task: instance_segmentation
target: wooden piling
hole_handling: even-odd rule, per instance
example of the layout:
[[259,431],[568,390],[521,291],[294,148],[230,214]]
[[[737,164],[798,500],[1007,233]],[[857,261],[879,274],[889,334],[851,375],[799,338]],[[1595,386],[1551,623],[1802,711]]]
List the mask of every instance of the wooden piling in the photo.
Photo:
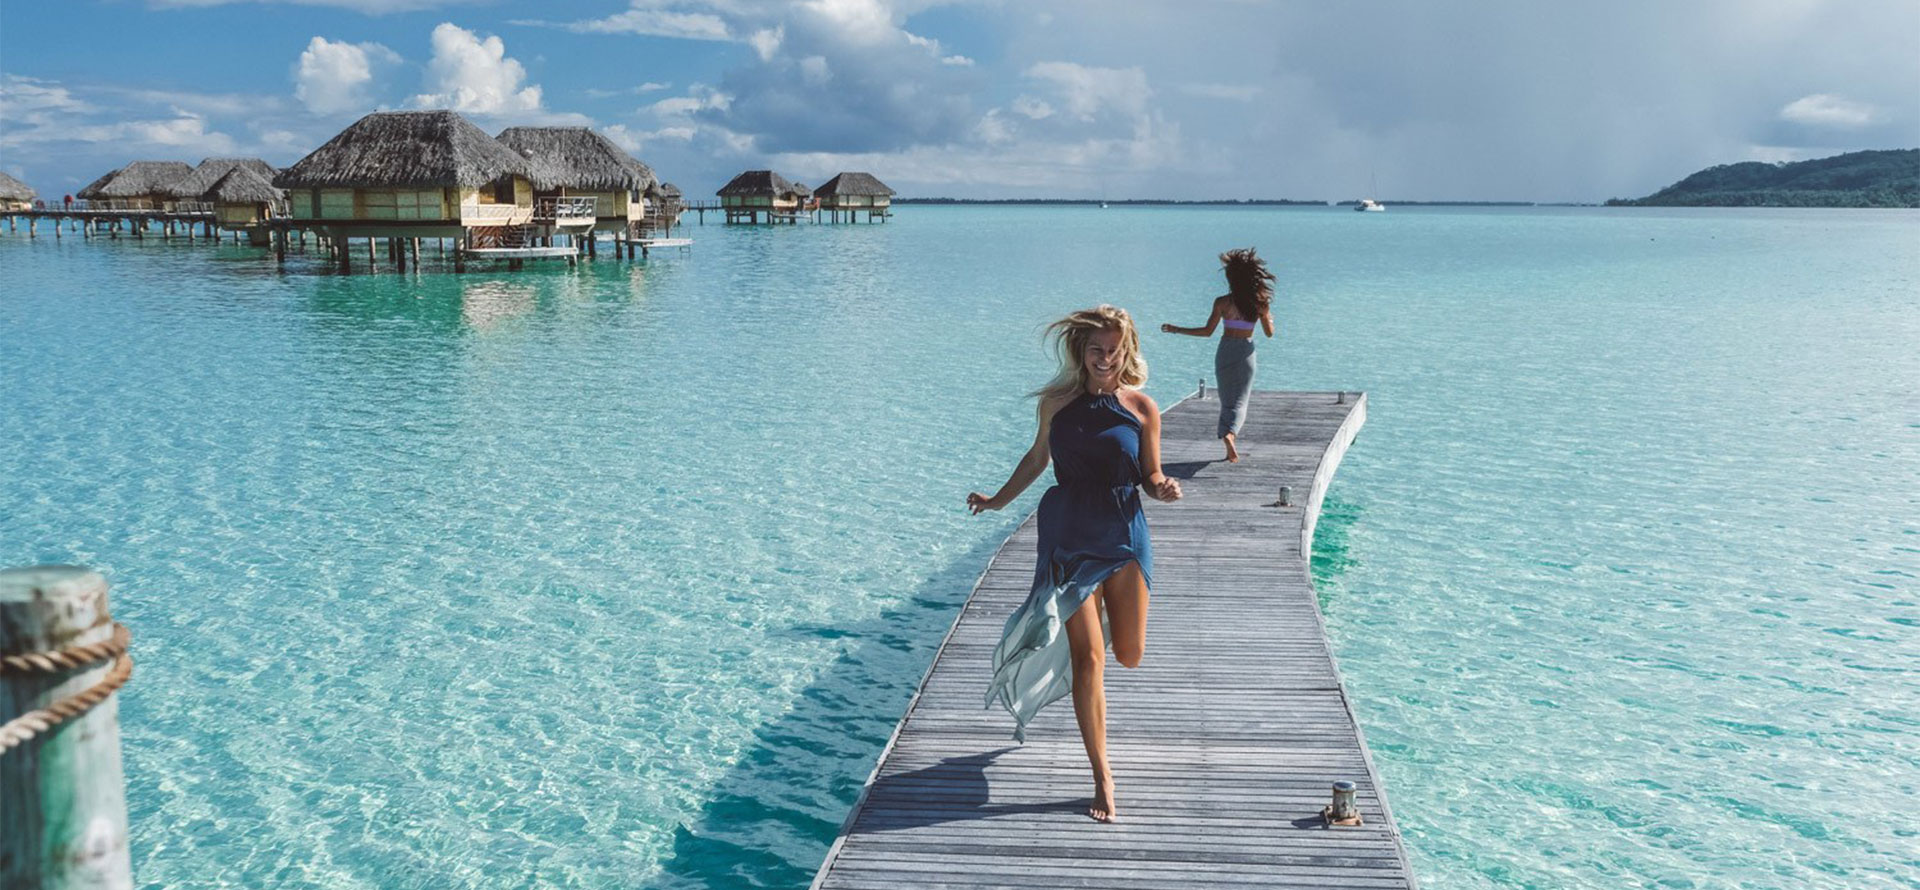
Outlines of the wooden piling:
[[[18,890],[129,890],[132,886],[116,695],[110,694],[89,709],[0,752],[0,887]],[[38,566],[0,571],[0,656],[18,656],[109,643],[117,632],[110,618],[107,581],[98,573],[77,566]],[[112,673],[114,661],[106,660],[63,671],[21,669],[0,662],[0,725],[93,688]]]

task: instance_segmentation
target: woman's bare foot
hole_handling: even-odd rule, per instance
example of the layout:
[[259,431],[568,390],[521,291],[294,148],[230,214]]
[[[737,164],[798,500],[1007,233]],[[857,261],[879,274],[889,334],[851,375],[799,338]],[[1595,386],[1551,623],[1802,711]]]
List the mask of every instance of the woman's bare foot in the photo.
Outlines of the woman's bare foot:
[[1117,821],[1117,809],[1115,802],[1113,778],[1109,775],[1103,778],[1096,777],[1095,791],[1092,804],[1087,808],[1088,815],[1096,821],[1106,823]]
[[1236,447],[1234,434],[1228,433],[1223,439],[1226,450],[1226,459],[1228,462],[1237,463],[1239,459],[1239,453]]

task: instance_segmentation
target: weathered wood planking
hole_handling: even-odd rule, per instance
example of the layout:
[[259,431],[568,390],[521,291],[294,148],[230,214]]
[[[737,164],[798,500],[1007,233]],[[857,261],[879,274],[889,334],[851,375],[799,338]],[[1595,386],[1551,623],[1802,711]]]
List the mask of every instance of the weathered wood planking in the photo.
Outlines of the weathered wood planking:
[[[1162,439],[1163,467],[1182,481],[1185,497],[1174,504],[1146,501],[1155,559],[1146,658],[1139,669],[1108,662],[1108,751],[1115,773],[1121,822],[1102,825],[1084,815],[1093,784],[1068,698],[1048,706],[1030,725],[1024,746],[1011,741],[1012,719],[1000,709],[983,709],[990,654],[1006,618],[1028,595],[1037,536],[1032,515],[1000,547],[978,582],[814,880],[813,890],[1018,887],[1185,888],[1308,887],[1413,888],[1414,878],[1324,634],[1308,568],[1313,521],[1343,452],[1366,417],[1361,394],[1257,392],[1242,432],[1240,465],[1224,464],[1215,431],[1218,401],[1190,398],[1164,413]],[[1325,828],[1318,818],[1336,780],[1354,781],[1364,826]],[[1291,487],[1290,507],[1273,506],[1282,485]]]

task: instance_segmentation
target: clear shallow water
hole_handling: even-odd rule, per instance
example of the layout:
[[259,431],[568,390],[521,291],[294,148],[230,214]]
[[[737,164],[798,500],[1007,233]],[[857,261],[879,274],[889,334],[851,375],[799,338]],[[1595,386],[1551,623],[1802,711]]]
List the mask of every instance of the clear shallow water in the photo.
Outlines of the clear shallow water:
[[[906,208],[887,226],[695,229],[691,253],[563,271],[337,277],[237,248],[1,236],[0,562],[79,561],[107,571],[142,660],[122,705],[136,876],[150,887],[805,886],[984,559],[1027,508],[968,518],[961,496],[999,484],[1032,432],[1027,391],[1047,374],[1037,328],[1066,309],[1105,299],[1132,308],[1145,326],[1197,322],[1219,283],[1213,253],[1251,242],[1279,261],[1281,339],[1262,346],[1259,386],[1369,390],[1371,419],[1336,480],[1314,567],[1331,635],[1424,887],[1920,887],[1920,858],[1920,443],[1920,214],[1837,211],[1082,209]],[[1210,373],[1210,343],[1146,333],[1151,393],[1167,405]]]

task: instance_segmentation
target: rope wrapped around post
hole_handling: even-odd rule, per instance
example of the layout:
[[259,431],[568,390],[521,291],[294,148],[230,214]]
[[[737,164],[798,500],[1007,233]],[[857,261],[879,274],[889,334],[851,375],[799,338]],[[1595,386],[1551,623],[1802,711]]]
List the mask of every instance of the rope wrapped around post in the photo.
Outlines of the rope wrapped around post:
[[73,564],[0,568],[0,888],[44,890],[133,890],[118,719],[120,689],[131,677],[130,633],[112,618],[107,579],[98,572]]
[[86,712],[123,686],[131,677],[134,662],[128,652],[131,640],[130,631],[122,624],[113,622],[113,637],[102,643],[72,646],[53,651],[0,656],[0,674],[35,673],[62,673],[92,666],[112,658],[114,663],[108,673],[96,684],[80,692],[61,699],[46,707],[25,713],[0,726],[0,756],[35,736]]

